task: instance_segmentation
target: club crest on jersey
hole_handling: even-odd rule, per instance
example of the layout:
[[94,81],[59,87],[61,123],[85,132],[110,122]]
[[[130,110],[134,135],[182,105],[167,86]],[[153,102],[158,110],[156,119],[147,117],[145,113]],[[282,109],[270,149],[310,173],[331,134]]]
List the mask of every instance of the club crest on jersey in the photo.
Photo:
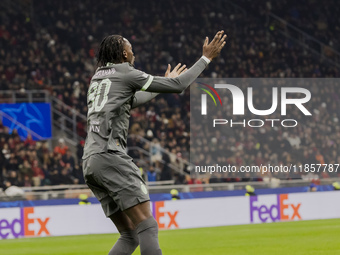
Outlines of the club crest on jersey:
[[140,181],[141,185],[141,189],[144,194],[147,194],[148,192],[148,191],[145,185],[141,182]]

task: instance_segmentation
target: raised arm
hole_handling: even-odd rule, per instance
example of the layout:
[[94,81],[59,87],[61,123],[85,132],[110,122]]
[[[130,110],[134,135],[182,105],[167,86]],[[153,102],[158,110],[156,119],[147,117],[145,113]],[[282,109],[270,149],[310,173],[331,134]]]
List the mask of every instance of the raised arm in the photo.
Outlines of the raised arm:
[[[211,60],[218,56],[225,44],[226,35],[223,36],[224,31],[218,31],[213,40],[212,40],[210,44],[208,38],[206,37],[203,47],[203,55],[189,70],[175,78],[169,78],[149,75],[133,69],[131,71],[130,79],[127,82],[135,88],[144,91],[160,93],[180,93],[190,85],[201,73],[204,70]],[[140,78],[136,76],[138,73],[134,74],[134,72],[139,72]]]
[[[137,91],[134,96],[132,106],[132,108],[138,107],[138,106],[143,104],[151,100],[156,97],[160,93],[156,93],[144,91]],[[186,71],[187,71],[186,65],[184,65],[182,66],[180,62],[173,70],[172,72],[171,69],[171,65],[169,64],[165,74],[165,77],[171,78],[175,78],[179,76],[180,74],[185,72]]]

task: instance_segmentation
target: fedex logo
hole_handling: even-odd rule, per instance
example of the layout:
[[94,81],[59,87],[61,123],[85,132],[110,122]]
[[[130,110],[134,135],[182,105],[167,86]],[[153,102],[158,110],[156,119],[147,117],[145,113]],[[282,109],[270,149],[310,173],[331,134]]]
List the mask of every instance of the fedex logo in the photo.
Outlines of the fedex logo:
[[159,227],[159,229],[168,229],[172,227],[177,228],[179,227],[176,218],[177,216],[179,211],[169,212],[171,211],[165,211],[164,208],[164,201],[153,202],[153,215],[157,222]]
[[294,203],[289,203],[288,194],[277,195],[276,203],[269,204],[265,205],[258,202],[258,197],[254,196],[255,197],[250,197],[250,218],[251,222],[258,222],[257,218],[262,222],[267,222],[269,219],[273,222],[283,220],[292,220],[297,219],[301,220],[299,209],[300,209],[301,203],[293,204]]
[[[0,239],[6,239],[9,235],[13,235],[16,238],[25,236],[26,237],[41,236],[44,232],[46,235],[50,235],[49,230],[48,232],[47,224],[50,218],[48,217],[44,219],[38,218],[34,218],[33,213],[34,215],[34,207],[26,207],[24,208],[20,208],[20,217],[13,220],[1,219],[0,217]],[[37,231],[31,229],[32,224],[33,226],[34,224]]]

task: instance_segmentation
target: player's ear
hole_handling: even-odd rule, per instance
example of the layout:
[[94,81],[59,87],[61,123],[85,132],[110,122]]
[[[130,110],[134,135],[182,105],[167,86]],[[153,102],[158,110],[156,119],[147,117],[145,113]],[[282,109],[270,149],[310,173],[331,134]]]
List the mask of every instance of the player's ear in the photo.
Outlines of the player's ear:
[[124,59],[127,59],[128,55],[127,56],[127,51],[125,50],[123,50],[123,55]]

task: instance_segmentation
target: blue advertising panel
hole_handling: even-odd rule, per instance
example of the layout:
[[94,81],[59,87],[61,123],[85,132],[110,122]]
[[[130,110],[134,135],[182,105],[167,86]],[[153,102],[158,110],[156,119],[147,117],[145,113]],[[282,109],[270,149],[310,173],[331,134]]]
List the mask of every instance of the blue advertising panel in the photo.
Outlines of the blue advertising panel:
[[28,132],[31,133],[34,140],[43,140],[48,139],[52,137],[51,114],[51,105],[48,103],[18,103],[14,104],[0,104],[0,118],[2,119],[3,125],[8,126],[12,134],[13,129],[17,129],[20,136],[24,140],[27,136]]

